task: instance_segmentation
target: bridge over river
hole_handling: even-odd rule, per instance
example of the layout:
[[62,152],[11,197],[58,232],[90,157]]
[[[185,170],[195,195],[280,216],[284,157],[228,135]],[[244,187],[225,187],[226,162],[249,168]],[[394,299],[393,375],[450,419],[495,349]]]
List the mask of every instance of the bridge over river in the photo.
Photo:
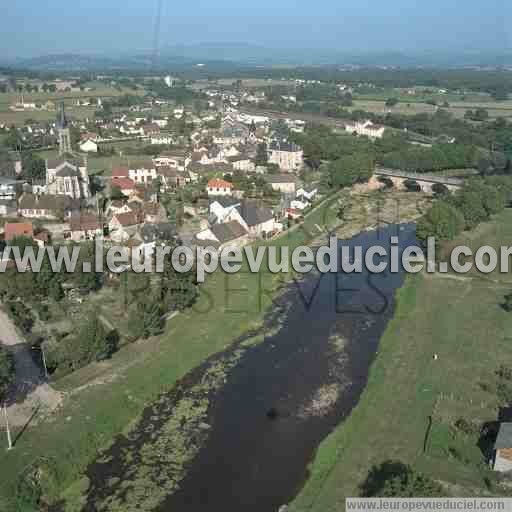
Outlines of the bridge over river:
[[379,180],[379,178],[387,178],[391,180],[396,188],[405,189],[405,181],[414,181],[420,186],[422,191],[428,193],[432,193],[433,191],[432,187],[436,184],[444,185],[449,190],[453,192],[463,186],[464,182],[464,178],[449,177],[441,175],[433,174],[415,173],[402,171],[395,169],[382,168],[377,167],[371,180],[375,182]]

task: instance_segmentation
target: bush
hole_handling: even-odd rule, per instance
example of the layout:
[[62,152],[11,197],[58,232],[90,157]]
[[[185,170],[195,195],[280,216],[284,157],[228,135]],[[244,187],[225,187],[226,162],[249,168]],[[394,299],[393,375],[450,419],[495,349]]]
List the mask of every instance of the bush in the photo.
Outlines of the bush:
[[452,240],[461,232],[464,227],[464,219],[461,213],[447,202],[441,200],[435,201],[430,209],[417,223],[417,238],[425,242],[430,237],[435,237],[437,241]]
[[361,496],[366,497],[440,497],[444,495],[442,489],[438,484],[428,477],[416,472],[409,466],[397,461],[387,461],[380,465],[372,467],[365,481],[360,488]]
[[18,328],[19,328],[25,333],[29,333],[34,325],[34,317],[30,309],[21,302],[17,301],[9,301],[6,305],[8,314]]
[[0,400],[2,400],[4,395],[9,387],[15,380],[15,368],[14,359],[12,353],[8,351],[4,348],[0,346]]

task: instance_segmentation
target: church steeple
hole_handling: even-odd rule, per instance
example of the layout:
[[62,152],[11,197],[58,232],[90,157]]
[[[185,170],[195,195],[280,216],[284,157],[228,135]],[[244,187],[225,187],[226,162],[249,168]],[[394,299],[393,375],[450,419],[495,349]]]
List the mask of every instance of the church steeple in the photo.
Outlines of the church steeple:
[[71,143],[71,138],[67,118],[66,118],[64,102],[61,102],[58,115],[56,124],[58,132],[59,150],[59,154],[62,155],[72,152]]
[[57,121],[57,126],[59,129],[63,128],[67,128],[68,124],[65,112],[65,105],[63,101],[60,104],[58,116]]

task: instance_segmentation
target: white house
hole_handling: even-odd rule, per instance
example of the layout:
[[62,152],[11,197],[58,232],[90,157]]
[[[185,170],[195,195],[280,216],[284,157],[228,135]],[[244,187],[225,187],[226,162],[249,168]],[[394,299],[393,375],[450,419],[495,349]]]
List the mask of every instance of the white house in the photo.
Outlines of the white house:
[[155,166],[151,163],[143,163],[145,164],[131,165],[129,168],[129,177],[134,183],[145,184],[151,183],[157,176],[157,171]]
[[303,155],[303,150],[295,144],[284,141],[273,141],[270,145],[268,151],[268,163],[277,164],[281,170],[292,171],[300,170],[302,168],[304,160]]
[[153,136],[152,136],[150,140],[152,145],[171,145],[175,143],[175,138],[170,134],[161,134]]
[[266,238],[276,231],[276,224],[273,213],[270,209],[262,207],[258,207],[255,202],[247,200],[242,200],[240,205],[230,211],[225,220],[225,222],[236,221],[240,223],[247,231],[251,237],[258,238]]
[[318,193],[318,188],[315,186],[310,186],[306,187],[300,187],[296,192],[296,198],[301,199],[299,198],[303,198],[310,202],[312,202]]
[[364,121],[357,121],[353,123],[346,123],[345,128],[346,132],[375,139],[376,138],[382,138],[385,132],[385,126],[375,124],[369,120]]
[[209,207],[209,213],[218,223],[222,223],[226,221],[232,211],[241,205],[240,200],[228,196],[223,197],[218,197],[214,199],[211,203]]
[[97,153],[98,151],[98,146],[95,142],[90,139],[89,139],[81,143],[79,147],[82,152],[93,153]]
[[233,188],[234,188],[233,184],[227,181],[220,179],[213,179],[208,182],[207,187],[207,192],[208,196],[231,196],[233,193]]
[[219,251],[227,247],[233,248],[240,247],[249,241],[248,233],[244,226],[238,221],[234,220],[228,222],[214,225],[207,229],[196,234],[195,238],[195,242],[199,245],[216,247]]
[[270,185],[273,190],[278,191],[282,193],[289,194],[294,194],[296,189],[296,181],[294,176],[290,174],[278,174],[274,175],[268,175],[266,178],[267,183]]

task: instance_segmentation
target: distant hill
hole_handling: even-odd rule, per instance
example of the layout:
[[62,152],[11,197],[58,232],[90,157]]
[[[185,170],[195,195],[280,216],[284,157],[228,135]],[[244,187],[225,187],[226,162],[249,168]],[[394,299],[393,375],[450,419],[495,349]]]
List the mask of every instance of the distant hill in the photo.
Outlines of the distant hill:
[[[322,66],[389,67],[411,68],[420,67],[481,67],[512,66],[512,51],[501,54],[478,52],[469,52],[457,54],[434,52],[425,52],[413,54],[402,52],[386,52],[350,53],[332,49],[292,48],[270,48],[242,43],[204,43],[195,45],[175,45],[162,48],[157,63],[157,67],[175,72],[189,70],[200,64],[205,64],[217,70],[225,70],[255,67]],[[140,51],[118,55],[95,55],[64,53],[25,59],[0,58],[0,65],[4,65],[36,71],[64,71],[129,70],[152,69],[152,58],[149,52]]]

